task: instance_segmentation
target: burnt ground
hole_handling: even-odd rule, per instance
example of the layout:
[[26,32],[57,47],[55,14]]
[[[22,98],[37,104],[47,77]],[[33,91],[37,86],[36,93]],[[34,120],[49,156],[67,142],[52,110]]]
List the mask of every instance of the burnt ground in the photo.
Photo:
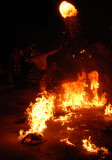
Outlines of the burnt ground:
[[[74,160],[99,160],[100,156],[97,154],[93,154],[85,150],[82,146],[82,139],[87,138],[91,135],[91,139],[96,146],[100,147],[104,146],[108,149],[111,154],[112,152],[112,146],[111,148],[112,140],[112,117],[104,117],[104,109],[85,109],[75,112],[75,117],[72,117],[73,121],[63,126],[58,122],[53,122],[51,121],[47,122],[48,127],[44,134],[44,138],[47,140],[43,143],[38,145],[32,145],[22,144],[18,141],[19,131],[21,129],[27,129],[28,127],[27,122],[19,123],[18,119],[24,115],[25,110],[31,101],[34,102],[37,95],[37,91],[33,89],[11,89],[7,91],[1,92],[0,93],[0,149],[0,159],[7,160],[7,159],[12,160],[20,160],[18,159],[25,160]],[[72,146],[68,146],[65,142],[60,142],[60,139],[67,138],[65,137],[69,137],[69,140],[76,145],[76,147]],[[66,131],[67,126],[75,128],[73,131]],[[106,157],[105,160],[112,159],[111,157]]]

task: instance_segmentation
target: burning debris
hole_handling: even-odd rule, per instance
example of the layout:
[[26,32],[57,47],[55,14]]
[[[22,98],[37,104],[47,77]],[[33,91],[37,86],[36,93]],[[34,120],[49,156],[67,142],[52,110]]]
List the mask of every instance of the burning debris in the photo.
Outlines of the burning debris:
[[64,139],[60,140],[60,142],[66,142],[66,144],[76,147],[76,145],[74,145],[71,141],[70,143],[69,138]]
[[91,138],[89,135],[89,139],[86,139],[82,140],[83,144],[83,146],[86,150],[90,152],[97,153],[99,154],[101,158],[105,159],[106,157],[111,155],[109,151],[107,151],[109,150],[104,147],[100,147],[102,148],[97,147],[96,145],[92,143]]
[[100,148],[96,147],[96,145],[91,142],[91,138],[89,135],[89,139],[86,139],[82,140],[83,144],[83,146],[86,150],[94,153],[99,153],[97,152],[102,151],[107,154],[108,153],[109,155],[108,149],[104,148],[106,147],[102,147]]

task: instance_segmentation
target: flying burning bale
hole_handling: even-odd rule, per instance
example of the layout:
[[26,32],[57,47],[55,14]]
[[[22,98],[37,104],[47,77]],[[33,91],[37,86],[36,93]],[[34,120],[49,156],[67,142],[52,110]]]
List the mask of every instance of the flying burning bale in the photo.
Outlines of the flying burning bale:
[[65,18],[70,17],[78,15],[76,14],[78,13],[76,8],[74,8],[76,7],[71,4],[65,1],[63,1],[60,5],[59,9],[62,16],[63,17]]

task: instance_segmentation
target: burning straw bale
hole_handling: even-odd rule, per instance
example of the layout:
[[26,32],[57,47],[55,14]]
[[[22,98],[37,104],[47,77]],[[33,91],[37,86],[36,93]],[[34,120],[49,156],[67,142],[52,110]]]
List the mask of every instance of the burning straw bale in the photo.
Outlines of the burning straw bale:
[[39,144],[45,141],[45,140],[41,135],[37,135],[34,133],[35,134],[31,133],[29,134],[22,139],[21,143],[23,144],[27,144],[34,145]]

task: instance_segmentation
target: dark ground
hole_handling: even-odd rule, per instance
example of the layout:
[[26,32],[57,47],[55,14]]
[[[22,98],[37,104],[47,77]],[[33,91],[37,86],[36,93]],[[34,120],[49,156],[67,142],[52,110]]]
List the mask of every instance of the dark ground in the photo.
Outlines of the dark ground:
[[[112,153],[112,146],[111,148],[112,140],[111,136],[112,134],[112,117],[108,118],[109,117],[104,117],[104,109],[86,109],[75,112],[77,116],[68,126],[76,128],[71,132],[66,130],[67,125],[66,124],[62,127],[60,123],[56,122],[48,122],[48,128],[45,132],[44,135],[46,139],[44,143],[37,145],[31,146],[26,144],[22,144],[18,141],[19,131],[21,129],[25,129],[28,127],[26,122],[22,124],[17,124],[18,118],[23,115],[24,112],[28,106],[31,101],[34,102],[37,95],[37,91],[32,89],[10,89],[12,90],[5,91],[0,93],[0,103],[1,101],[0,110],[1,110],[0,115],[0,134],[1,132],[0,139],[0,159],[7,160],[20,160],[18,159],[25,160],[74,160],[98,160],[100,159],[98,155],[92,154],[86,151],[82,146],[82,139],[87,138],[91,135],[93,143],[100,147],[104,146],[109,149],[110,153]],[[63,141],[61,144],[60,139],[67,138],[65,137],[69,137],[72,143],[76,144],[76,147],[71,146],[67,146]],[[107,157],[106,160],[111,159],[111,157]],[[84,131],[88,128],[89,132]]]

